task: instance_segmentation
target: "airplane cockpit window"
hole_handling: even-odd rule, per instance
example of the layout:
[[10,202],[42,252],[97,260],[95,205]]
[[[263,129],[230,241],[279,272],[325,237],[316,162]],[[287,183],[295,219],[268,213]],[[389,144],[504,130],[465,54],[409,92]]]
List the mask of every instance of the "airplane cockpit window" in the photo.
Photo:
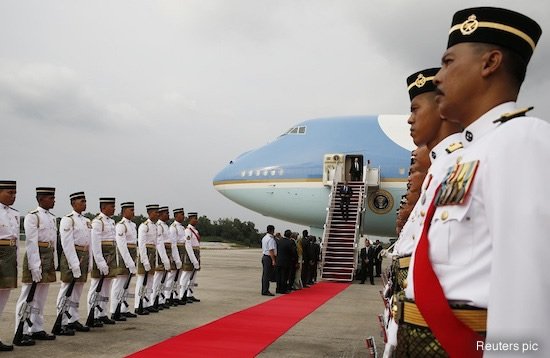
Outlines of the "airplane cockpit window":
[[298,127],[293,127],[281,135],[281,136],[288,135],[305,135],[306,133],[306,126],[296,126]]

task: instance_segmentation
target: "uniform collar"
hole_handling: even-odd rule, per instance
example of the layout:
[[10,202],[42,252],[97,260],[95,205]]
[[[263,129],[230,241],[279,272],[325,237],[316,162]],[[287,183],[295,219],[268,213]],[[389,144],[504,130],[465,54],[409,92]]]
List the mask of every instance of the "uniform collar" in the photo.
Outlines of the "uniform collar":
[[165,224],[165,222],[159,219],[157,222],[157,224],[161,225],[164,224]]
[[430,155],[430,160],[432,164],[439,159],[443,158],[449,154],[446,150],[449,146],[462,140],[462,136],[461,133],[452,134],[445,138],[440,142],[431,150]]
[[496,106],[484,114],[468,126],[462,133],[462,142],[465,148],[476,142],[486,134],[496,128],[500,124],[492,122],[501,117],[502,114],[512,112],[516,109],[516,102],[507,102]]
[[52,214],[48,211],[50,210],[47,210],[39,206],[38,205],[37,211],[48,214]]
[[72,213],[72,215],[77,217],[81,217],[82,215],[77,212],[73,210]]
[[102,212],[100,212],[100,216],[101,216],[107,219],[110,219],[110,217],[106,215]]

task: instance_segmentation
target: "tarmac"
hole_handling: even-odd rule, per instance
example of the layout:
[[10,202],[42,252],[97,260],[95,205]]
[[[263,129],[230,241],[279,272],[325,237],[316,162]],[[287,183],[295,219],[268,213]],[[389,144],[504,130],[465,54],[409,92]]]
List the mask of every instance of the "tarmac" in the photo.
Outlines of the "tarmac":
[[[122,357],[232,313],[266,301],[273,298],[260,295],[261,277],[261,249],[215,249],[211,248],[201,251],[201,270],[198,275],[195,295],[202,302],[175,307],[160,312],[99,328],[70,337],[60,336],[54,341],[38,341],[33,347],[15,347],[14,352],[0,352],[1,357]],[[376,278],[375,285],[361,285],[356,281],[345,290],[308,315],[257,356],[263,358],[276,357],[368,357],[365,339],[369,336],[374,336],[380,357],[383,350],[383,343],[377,318],[384,308],[378,291],[382,289],[380,279]],[[12,291],[8,302],[1,317],[0,338],[4,343],[11,343],[15,325],[15,304],[20,292],[18,287]],[[45,312],[45,329],[50,332],[56,317],[55,302],[60,286],[58,282],[50,284]],[[80,301],[81,323],[85,322],[87,314],[85,298],[89,284],[89,278]],[[131,288],[136,283],[132,279]]]

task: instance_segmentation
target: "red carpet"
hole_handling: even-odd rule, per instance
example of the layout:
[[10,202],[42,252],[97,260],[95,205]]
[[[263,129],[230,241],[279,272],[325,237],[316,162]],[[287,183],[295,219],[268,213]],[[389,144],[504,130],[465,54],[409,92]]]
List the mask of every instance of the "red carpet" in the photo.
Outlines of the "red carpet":
[[154,357],[254,357],[301,320],[327,301],[348,287],[349,284],[321,282],[310,288],[279,296],[263,303],[232,314],[159,343],[129,356],[130,358]]

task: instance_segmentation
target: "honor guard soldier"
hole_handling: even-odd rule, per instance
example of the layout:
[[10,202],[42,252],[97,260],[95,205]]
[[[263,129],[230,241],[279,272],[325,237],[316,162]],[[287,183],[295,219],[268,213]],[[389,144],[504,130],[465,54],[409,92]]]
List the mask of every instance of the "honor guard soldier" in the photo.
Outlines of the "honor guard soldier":
[[90,328],[80,323],[79,304],[84,285],[87,280],[88,271],[91,264],[92,257],[91,252],[91,221],[81,214],[86,210],[87,203],[84,191],[70,194],[70,203],[73,209],[71,213],[62,218],[60,224],[60,237],[63,250],[60,260],[60,269],[61,285],[57,299],[57,306],[59,315],[63,299],[66,295],[72,281],[75,280],[70,297],[68,297],[67,308],[70,318],[65,314],[62,315],[62,322],[61,331],[56,335],[74,335],[74,331],[88,332]]
[[156,222],[159,217],[159,204],[146,205],[148,219],[139,226],[138,231],[138,268],[136,284],[135,288],[136,292],[135,297],[135,309],[137,314],[146,315],[150,312],[159,312],[152,305],[151,295],[153,283],[153,278],[151,274],[152,265],[156,265],[156,252],[157,230]]
[[200,300],[194,297],[195,285],[198,270],[200,270],[200,236],[198,231],[195,226],[198,221],[198,212],[191,212],[188,214],[189,220],[188,226],[185,231],[185,243],[186,255],[183,264],[184,276],[182,282],[185,291],[187,289],[187,303],[200,302]]
[[26,239],[26,254],[23,261],[22,282],[22,290],[16,305],[15,314],[17,328],[20,318],[21,310],[29,295],[33,282],[37,282],[31,307],[30,321],[33,323],[31,328],[26,321],[23,327],[24,336],[21,342],[13,342],[17,345],[29,345],[32,340],[55,340],[55,335],[44,332],[44,308],[48,293],[49,283],[56,282],[57,253],[56,255],[57,233],[56,217],[48,211],[53,208],[55,203],[55,188],[49,187],[37,187],[36,192],[36,197],[39,205],[37,209],[26,215],[24,224]]
[[[134,202],[125,202],[121,204],[121,211],[122,219],[116,225],[117,263],[116,273],[117,275],[113,282],[111,294],[111,310],[112,314],[111,319],[121,321],[125,321],[126,317],[131,318],[137,317],[135,314],[128,311],[128,307],[121,300],[126,300],[126,297],[122,297],[129,291],[124,289],[125,284],[129,279],[130,274],[135,275],[137,272],[136,262],[137,256],[137,232],[136,225],[132,220],[135,215]],[[114,313],[120,303],[120,314],[117,318]]]
[[[100,213],[92,221],[91,242],[93,257],[93,264],[91,274],[91,283],[88,295],[88,310],[89,312],[94,304],[94,327],[100,327],[104,324],[115,324],[115,321],[108,318],[108,307],[109,297],[111,289],[112,279],[116,277],[116,243],[115,222],[111,218],[115,211],[115,198],[105,197],[99,199]],[[101,281],[101,290],[97,290]]]
[[[9,180],[0,180],[0,255],[1,259],[0,272],[0,316],[10,296],[11,289],[17,288],[17,272],[18,252],[20,225],[19,212],[11,207],[15,201],[16,197],[16,182]],[[5,344],[0,341],[0,351],[12,351],[14,346]]]
[[184,240],[185,230],[182,224],[185,217],[183,208],[173,209],[174,221],[170,226],[171,250],[171,269],[167,277],[167,281],[171,283],[170,291],[167,291],[169,297],[173,290],[176,298],[170,303],[176,307],[179,303],[181,290],[180,279],[182,276],[181,272],[182,264],[184,258],[185,248]]
[[166,223],[169,219],[169,209],[167,206],[159,207],[159,218],[156,223],[157,227],[157,242],[156,246],[157,250],[156,264],[153,282],[153,299],[156,300],[158,295],[159,310],[171,307],[165,303],[166,298],[165,289],[167,283],[167,275],[171,265],[171,237],[168,225]]
[[[436,99],[442,117],[460,124],[464,129],[461,140],[464,148],[454,164],[449,166],[441,178],[432,178],[441,184],[427,210],[422,233],[413,256],[406,291],[407,298],[415,300],[414,304],[405,302],[404,318],[417,316],[416,325],[427,327],[423,335],[433,341],[422,346],[433,346],[436,340],[450,357],[513,356],[550,356],[550,322],[544,314],[549,308],[550,277],[542,266],[550,255],[550,246],[541,240],[550,233],[550,223],[547,206],[550,190],[548,183],[550,155],[550,125],[543,120],[525,115],[528,109],[518,110],[515,103],[530,59],[542,31],[535,21],[519,13],[499,8],[480,7],[459,11],[453,17],[447,48],[442,58],[442,68],[433,79],[438,89]],[[503,353],[502,343],[519,347]],[[514,249],[521,241],[521,250]]]

